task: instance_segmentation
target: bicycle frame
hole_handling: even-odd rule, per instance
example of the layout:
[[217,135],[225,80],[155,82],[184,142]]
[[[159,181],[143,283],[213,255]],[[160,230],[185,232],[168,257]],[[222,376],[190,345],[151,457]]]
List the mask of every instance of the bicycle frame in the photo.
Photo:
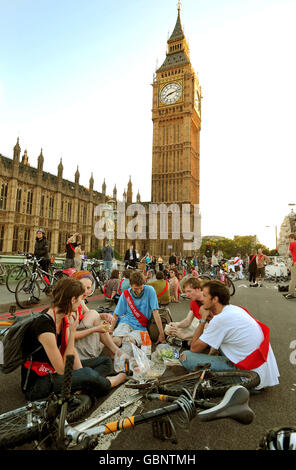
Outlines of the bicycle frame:
[[[243,424],[250,424],[253,420],[255,416],[248,403],[249,399],[249,392],[243,387],[239,385],[230,388],[225,394],[222,400],[217,404],[211,403],[205,400],[197,400],[193,399],[188,391],[184,390],[182,394],[178,398],[154,393],[144,395],[138,394],[131,397],[127,402],[120,405],[104,415],[86,421],[80,425],[74,427],[70,426],[65,426],[65,440],[70,438],[73,444],[88,446],[93,438],[95,441],[101,436],[132,428],[139,424],[166,416],[179,412],[178,423],[182,427],[187,424],[197,415],[200,422],[216,420],[222,418],[231,418]],[[169,405],[136,415],[125,417],[99,426],[99,424],[113,414],[119,411],[141,398],[145,398],[151,400],[156,400],[171,402]],[[169,436],[176,443],[176,435],[175,428],[169,417],[167,424],[170,428]]]
[[57,279],[54,274],[52,274],[41,269],[41,268],[36,258],[34,258],[33,266],[30,278],[30,289],[32,285],[32,284],[38,280],[38,279],[42,282],[44,286],[44,290],[47,288],[52,288],[53,285],[55,280],[57,280]]

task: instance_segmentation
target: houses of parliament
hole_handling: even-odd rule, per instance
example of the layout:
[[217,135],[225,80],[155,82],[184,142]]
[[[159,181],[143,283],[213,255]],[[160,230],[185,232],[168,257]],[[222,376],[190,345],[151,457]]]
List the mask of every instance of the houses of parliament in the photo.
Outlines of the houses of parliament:
[[[116,185],[111,196],[106,194],[106,185],[104,180],[100,191],[95,190],[93,171],[90,175],[88,189],[79,183],[79,167],[75,172],[73,182],[63,178],[63,165],[61,160],[57,168],[57,175],[44,172],[44,158],[42,149],[37,159],[37,168],[32,166],[27,151],[21,152],[21,143],[18,138],[13,150],[12,158],[0,155],[0,254],[10,254],[20,252],[33,252],[35,243],[36,231],[39,227],[43,227],[50,244],[51,254],[63,254],[67,238],[75,232],[82,233],[82,247],[87,253],[102,247],[104,240],[96,238],[95,227],[97,220],[95,213],[96,206],[111,202],[115,211],[119,201],[124,201],[127,205],[133,202],[132,182],[130,178],[122,198],[118,198]],[[193,207],[199,203],[200,134],[201,126],[201,87],[190,61],[189,47],[183,31],[179,4],[177,19],[174,29],[168,40],[165,60],[155,72],[152,85],[153,95],[152,117],[153,128],[151,202],[142,202],[139,192],[136,197],[136,202],[148,208],[149,204],[183,205],[188,204],[193,212]],[[173,239],[171,214],[169,214],[169,228],[167,240],[158,236],[151,240],[146,227],[146,236],[132,241],[125,237],[125,239],[115,237],[112,243],[119,254],[123,255],[132,242],[141,255],[148,251],[155,255],[168,256],[172,251],[180,255],[183,250],[183,235],[178,239]]]

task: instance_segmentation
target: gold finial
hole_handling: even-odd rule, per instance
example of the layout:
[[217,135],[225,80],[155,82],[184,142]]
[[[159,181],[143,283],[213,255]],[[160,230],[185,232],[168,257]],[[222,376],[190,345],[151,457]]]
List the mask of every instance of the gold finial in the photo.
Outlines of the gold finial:
[[180,13],[181,7],[181,0],[178,0],[178,13]]

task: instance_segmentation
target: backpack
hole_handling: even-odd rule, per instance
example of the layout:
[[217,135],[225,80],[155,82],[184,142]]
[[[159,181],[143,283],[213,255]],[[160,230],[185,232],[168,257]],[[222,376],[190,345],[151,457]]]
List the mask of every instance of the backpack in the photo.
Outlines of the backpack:
[[[172,322],[172,319],[171,314],[169,308],[165,307],[160,307],[159,310],[159,314],[162,322],[163,330],[165,330],[165,326],[171,322]],[[151,339],[152,342],[156,342],[159,336],[159,332],[153,316],[152,317],[149,323],[148,329],[149,335]]]
[[33,315],[31,311],[30,315],[22,318],[17,317],[12,325],[0,331],[0,372],[7,374],[15,370],[36,352],[42,348],[41,345],[29,354],[25,354],[22,347],[23,342],[26,332],[36,318],[42,315],[46,315],[47,309]]

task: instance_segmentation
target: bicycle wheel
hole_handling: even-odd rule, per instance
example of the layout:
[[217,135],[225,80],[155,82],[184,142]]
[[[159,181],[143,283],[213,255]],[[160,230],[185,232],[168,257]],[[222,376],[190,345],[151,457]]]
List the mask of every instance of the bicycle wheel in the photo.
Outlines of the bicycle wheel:
[[204,280],[211,280],[211,276],[205,274],[201,274],[200,276],[199,274],[199,279]]
[[[27,405],[23,407],[19,408],[0,415],[0,449],[10,449],[24,444],[30,442],[38,437],[39,428],[38,424],[31,423],[29,424],[31,411],[29,409]],[[33,405],[35,418],[41,416],[45,407],[45,402],[34,402]]]
[[[0,416],[0,450],[11,449],[33,441],[40,438],[42,435],[46,434],[46,423],[45,416],[47,405],[47,401],[31,402],[28,409],[28,405],[5,413]],[[80,394],[82,395],[75,395],[68,405],[67,422],[72,423],[83,417],[90,409],[92,405],[92,399],[87,395]],[[30,413],[32,408],[34,421],[31,423]]]
[[16,286],[19,281],[24,278],[29,276],[29,270],[24,266],[15,266],[9,270],[6,279],[6,286],[9,291],[13,293],[15,293]]
[[94,280],[92,284],[92,288],[90,293],[89,296],[90,297],[93,295],[97,287],[97,282],[94,278]]
[[[216,371],[212,371],[208,370],[206,373],[205,378],[198,387],[196,393],[196,398],[206,398],[223,396],[230,387],[234,385],[241,385],[248,389],[252,389],[259,385],[260,381],[260,377],[256,372],[249,370],[238,370]],[[178,382],[165,385],[158,385],[159,392],[162,393],[174,396],[179,396],[182,392],[183,388],[187,389],[192,395],[195,386],[199,379],[195,379],[185,380]]]
[[230,296],[233,296],[235,293],[235,288],[234,284],[231,279],[226,276],[225,279],[225,284],[228,288],[230,293]]
[[37,304],[40,300],[40,287],[38,282],[33,282],[28,278],[20,280],[16,287],[15,294],[16,301],[17,305],[21,308],[27,308]]

